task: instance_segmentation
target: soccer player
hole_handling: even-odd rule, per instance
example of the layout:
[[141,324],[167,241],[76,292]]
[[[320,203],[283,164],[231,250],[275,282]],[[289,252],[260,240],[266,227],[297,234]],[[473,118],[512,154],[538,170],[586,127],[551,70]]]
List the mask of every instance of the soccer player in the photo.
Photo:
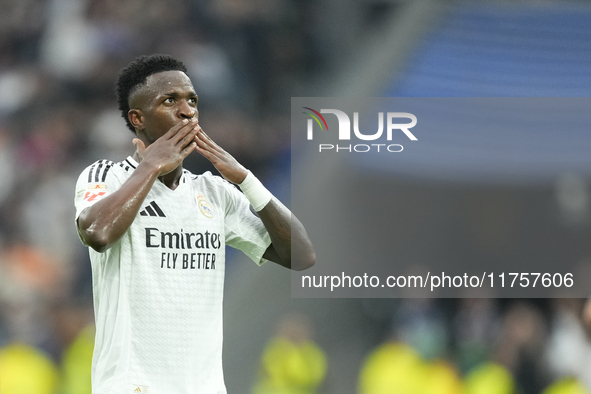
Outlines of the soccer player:
[[[226,394],[222,371],[222,303],[226,244],[239,249],[259,265],[268,260],[293,269],[306,269],[315,263],[314,249],[301,223],[247,170],[210,138],[198,124],[197,95],[182,63],[168,56],[152,55],[138,58],[121,71],[117,84],[118,102],[127,126],[136,133],[134,154],[118,163],[102,159],[87,167],[79,177],[76,188],[76,226],[82,242],[88,246],[92,265],[94,305],[97,331],[92,370],[92,387],[95,394],[150,393],[155,394]],[[209,159],[223,177],[214,176],[210,172],[194,175],[182,167],[183,160],[194,151]]]

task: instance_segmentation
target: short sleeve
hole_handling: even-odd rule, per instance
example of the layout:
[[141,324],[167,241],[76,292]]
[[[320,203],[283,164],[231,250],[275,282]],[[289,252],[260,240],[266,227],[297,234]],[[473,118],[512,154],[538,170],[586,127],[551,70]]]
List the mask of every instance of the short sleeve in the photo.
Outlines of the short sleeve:
[[230,203],[226,212],[226,219],[225,223],[226,235],[226,244],[240,250],[256,263],[261,266],[266,260],[262,256],[271,244],[271,240],[269,235],[260,218],[251,210],[249,201],[235,186],[228,184],[226,188],[230,199]]
[[75,198],[76,215],[75,218],[77,220],[81,212],[86,208],[91,206],[119,188],[121,185],[118,179],[114,176],[112,168],[115,163],[108,160],[99,160],[88,167],[81,173],[76,183]]

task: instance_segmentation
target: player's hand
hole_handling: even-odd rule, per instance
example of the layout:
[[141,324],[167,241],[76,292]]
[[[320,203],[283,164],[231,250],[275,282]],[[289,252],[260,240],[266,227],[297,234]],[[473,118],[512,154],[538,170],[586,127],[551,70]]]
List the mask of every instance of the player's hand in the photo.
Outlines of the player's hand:
[[132,141],[136,148],[136,153],[134,156],[138,162],[146,161],[154,165],[158,172],[158,176],[162,176],[169,173],[179,166],[186,157],[194,150],[197,145],[195,137],[199,129],[196,119],[184,119],[175,125],[165,134],[147,147],[143,141],[137,138]]
[[225,179],[232,183],[237,184],[242,183],[248,173],[245,167],[240,164],[236,159],[218,145],[197,125],[198,130],[194,140],[197,144],[195,150],[209,160]]

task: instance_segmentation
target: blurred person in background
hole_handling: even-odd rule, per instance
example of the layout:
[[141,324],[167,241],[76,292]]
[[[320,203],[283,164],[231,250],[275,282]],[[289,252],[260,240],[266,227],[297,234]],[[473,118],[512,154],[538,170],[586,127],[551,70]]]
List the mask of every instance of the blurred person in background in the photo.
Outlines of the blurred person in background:
[[465,377],[464,382],[465,394],[513,394],[517,393],[517,389],[515,381],[513,377],[509,371],[501,365],[491,361],[487,361],[475,367],[469,371]]
[[541,394],[587,394],[591,393],[591,390],[580,381],[573,377],[564,377],[554,382],[543,390]]
[[[118,102],[128,128],[135,132],[136,153],[119,163],[101,159],[85,169],[79,177],[76,188],[76,224],[80,238],[89,248],[93,272],[93,285],[97,331],[93,362],[93,391],[176,392],[226,393],[222,370],[222,304],[226,244],[239,249],[259,265],[269,260],[288,268],[300,270],[308,268],[315,263],[314,250],[303,226],[252,174],[205,134],[198,123],[197,95],[183,63],[167,55],[151,55],[138,58],[121,71],[117,84]],[[208,173],[194,175],[182,167],[183,160],[195,150],[210,161],[226,180]],[[232,184],[241,186],[243,195]]]
[[591,338],[591,298],[590,298],[585,301],[582,311],[581,316],[581,317],[583,324],[588,336]]
[[91,324],[82,329],[71,343],[65,348],[61,365],[61,394],[92,394],[91,381],[92,357],[94,346],[95,326]]
[[323,350],[312,340],[313,334],[312,324],[308,316],[297,314],[290,314],[285,316],[279,321],[276,334],[266,345],[262,356],[258,381],[253,389],[253,394],[314,394],[319,393],[326,376],[327,368],[327,358]]
[[14,343],[0,349],[0,393],[5,394],[57,394],[59,376],[57,367],[53,361],[45,354],[31,346],[21,343]]
[[591,388],[591,345],[588,338],[580,316],[583,309],[583,300],[575,298],[560,298],[551,300],[552,312],[550,326],[550,333],[546,348],[546,358],[552,378],[557,379],[566,376],[576,377],[586,384]]
[[455,366],[447,361],[440,359],[429,361],[423,358],[417,351],[407,344],[391,339],[380,345],[369,354],[362,365],[359,377],[358,390],[360,394],[418,393],[431,394],[463,394],[463,384],[460,376]]
[[449,332],[447,323],[440,300],[432,298],[406,298],[401,301],[400,307],[397,310],[394,317],[393,332],[395,337],[408,344],[419,353],[422,358],[429,360],[446,357],[449,349]]
[[452,322],[454,341],[454,358],[462,373],[466,373],[476,367],[489,360],[500,324],[500,318],[497,311],[497,300],[490,298],[464,298],[458,300],[459,305]]
[[544,355],[545,345],[548,334],[547,325],[539,308],[530,302],[520,301],[511,304],[504,314],[493,353],[492,358],[508,370],[515,379],[519,391],[525,394],[537,394],[549,383],[548,374],[548,367]]
[[396,390],[400,392],[418,392],[421,378],[420,375],[424,367],[425,362],[415,350],[410,346],[392,339],[387,341],[371,351],[364,361],[361,368],[359,379],[359,388],[358,390],[360,394],[376,394],[392,392]]

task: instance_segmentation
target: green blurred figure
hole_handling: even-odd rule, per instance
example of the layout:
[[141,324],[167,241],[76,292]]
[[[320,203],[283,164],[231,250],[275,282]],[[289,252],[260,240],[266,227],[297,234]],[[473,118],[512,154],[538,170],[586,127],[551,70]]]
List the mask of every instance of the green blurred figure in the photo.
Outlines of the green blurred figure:
[[56,394],[58,385],[59,374],[56,367],[52,361],[40,351],[33,347],[22,343],[14,343],[0,349],[0,394]]
[[71,344],[65,349],[62,360],[62,383],[61,394],[91,394],[91,378],[92,358],[94,346],[94,341],[95,329],[94,325],[89,325],[81,331]]
[[324,381],[326,375],[327,361],[324,352],[311,340],[311,325],[306,317],[298,315],[289,315],[280,321],[277,335],[269,341],[265,348],[262,358],[260,376],[253,390],[253,394],[316,394]]

